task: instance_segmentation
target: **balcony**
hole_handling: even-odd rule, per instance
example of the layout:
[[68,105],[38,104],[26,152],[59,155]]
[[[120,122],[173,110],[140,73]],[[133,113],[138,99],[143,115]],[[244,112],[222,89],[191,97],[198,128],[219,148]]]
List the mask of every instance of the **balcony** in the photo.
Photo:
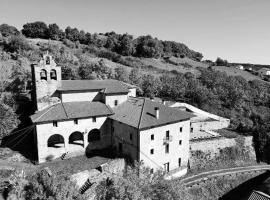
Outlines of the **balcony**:
[[172,141],[173,137],[172,139],[172,136],[167,136],[169,137],[165,137],[163,140],[163,143],[166,144],[167,144]]

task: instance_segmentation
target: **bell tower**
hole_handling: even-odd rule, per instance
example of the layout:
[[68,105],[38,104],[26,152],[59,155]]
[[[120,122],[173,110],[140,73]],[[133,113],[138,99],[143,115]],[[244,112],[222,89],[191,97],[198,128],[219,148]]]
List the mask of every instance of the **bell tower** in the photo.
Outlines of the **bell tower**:
[[61,86],[61,67],[56,65],[56,64],[51,55],[50,56],[47,51],[47,53],[43,55],[43,57],[37,64],[33,64],[31,65],[32,77],[33,93],[32,91],[32,99],[35,103],[37,110],[41,110],[47,107],[48,106],[60,101],[58,95],[56,92],[57,88]]

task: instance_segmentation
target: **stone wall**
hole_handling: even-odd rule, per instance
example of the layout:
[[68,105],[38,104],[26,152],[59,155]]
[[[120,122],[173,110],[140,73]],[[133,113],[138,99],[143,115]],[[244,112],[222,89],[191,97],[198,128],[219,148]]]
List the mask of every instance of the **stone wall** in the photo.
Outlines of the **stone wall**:
[[191,169],[197,166],[201,162],[199,157],[203,154],[206,156],[203,158],[206,163],[209,162],[216,160],[217,156],[218,158],[223,149],[230,147],[237,146],[242,150],[249,160],[256,160],[255,150],[254,149],[252,139],[253,141],[253,136],[245,136],[247,137],[231,138],[226,138],[222,137],[218,138],[201,140],[195,141],[190,142],[190,156],[189,161],[190,167]]

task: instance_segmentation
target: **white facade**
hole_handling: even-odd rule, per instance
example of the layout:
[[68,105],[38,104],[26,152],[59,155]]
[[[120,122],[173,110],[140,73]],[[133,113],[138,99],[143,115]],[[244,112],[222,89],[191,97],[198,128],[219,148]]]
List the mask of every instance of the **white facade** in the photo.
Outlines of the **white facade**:
[[[140,131],[140,158],[145,164],[147,166],[154,169],[164,169],[164,165],[169,163],[169,171],[175,170],[180,167],[187,167],[189,154],[189,144],[190,124],[190,120],[163,126],[149,129],[148,130]],[[170,138],[166,139],[166,132],[169,131],[169,137]],[[166,145],[169,145],[169,150],[170,151],[166,152]],[[154,135],[154,140],[151,139],[151,135]],[[151,153],[151,149],[155,152]],[[180,128],[183,130],[180,133]]]
[[[53,122],[49,123],[39,124],[36,125],[36,139],[38,150],[38,162],[40,163],[44,162],[50,158],[48,157],[56,158],[60,157],[65,153],[69,152],[80,154],[84,154],[86,149],[99,149],[104,148],[110,146],[111,140],[110,134],[107,131],[107,125],[106,121],[107,117],[100,117],[93,121],[93,118],[83,119],[78,119],[76,125],[74,120],[64,121],[58,121],[57,126],[54,126]],[[49,138],[54,138],[50,136],[57,135],[55,134],[63,136],[64,142],[60,141],[56,141],[54,146],[48,146],[48,142]],[[94,129],[100,131],[100,140],[89,141],[90,134],[92,133]],[[70,135],[75,132],[80,132],[76,133],[77,137],[72,142]],[[78,136],[83,136],[80,139]]]
[[99,92],[95,91],[97,92],[85,91],[79,91],[75,92],[70,91],[66,92],[62,92],[60,96],[62,102],[66,102],[83,101],[93,101],[95,99],[99,98],[100,95]]
[[136,97],[136,88],[130,88],[129,91],[128,96],[135,97]]
[[[139,129],[132,127],[126,124],[121,123],[117,121],[112,122],[113,126],[113,130],[112,134],[113,140],[114,145],[118,151],[122,152],[124,155],[128,155],[132,160],[143,161],[144,164],[154,170],[163,170],[165,164],[169,163],[169,171],[175,170],[181,168],[186,168],[188,163],[189,153],[189,148],[190,120],[185,121],[153,128],[145,130],[139,131]],[[166,151],[166,144],[170,145],[168,153],[164,151]],[[169,131],[169,137],[167,138],[166,132]]]
[[111,106],[109,107],[114,107],[124,102],[128,99],[128,95],[126,94],[119,95],[115,94],[112,95],[106,94],[105,99],[105,104]]

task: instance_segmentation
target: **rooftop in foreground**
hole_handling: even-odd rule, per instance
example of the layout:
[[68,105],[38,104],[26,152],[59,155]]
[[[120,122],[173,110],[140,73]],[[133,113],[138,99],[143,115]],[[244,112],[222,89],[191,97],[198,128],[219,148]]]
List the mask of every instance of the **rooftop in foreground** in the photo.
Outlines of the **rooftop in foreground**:
[[58,91],[63,91],[61,92],[70,91],[78,91],[99,90],[97,91],[103,90],[103,92],[107,94],[114,93],[128,93],[130,88],[135,88],[135,86],[119,81],[115,80],[62,80],[61,85],[62,86],[58,88]]
[[[145,98],[129,98],[127,101],[114,108],[113,110],[115,114],[109,117],[115,120],[129,125],[136,128],[143,129],[151,128],[182,121],[187,120],[194,116],[190,113],[171,108],[157,102],[155,102]],[[158,108],[159,112],[159,117],[157,118],[155,114],[155,108]]]
[[34,123],[36,123],[66,120],[71,119],[75,119],[82,118],[104,116],[110,115],[114,114],[110,107],[100,102],[96,102],[85,101],[81,102],[71,102],[59,103],[48,107],[43,110],[39,111],[30,117]]

